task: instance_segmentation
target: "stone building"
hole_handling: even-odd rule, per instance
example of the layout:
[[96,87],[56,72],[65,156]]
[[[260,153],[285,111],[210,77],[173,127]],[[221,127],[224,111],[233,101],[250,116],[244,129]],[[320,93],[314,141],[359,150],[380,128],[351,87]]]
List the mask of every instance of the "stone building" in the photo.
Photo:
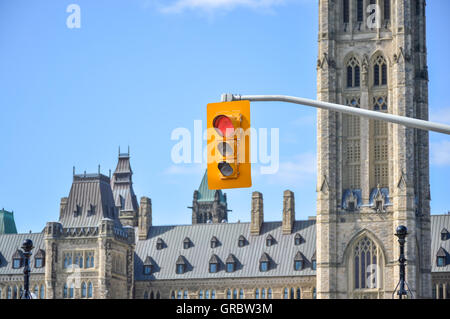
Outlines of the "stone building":
[[[69,197],[61,199],[59,221],[48,223],[40,234],[16,234],[12,214],[0,210],[0,298],[16,299],[22,291],[23,255],[19,248],[25,238],[33,239],[31,290],[37,298],[185,298],[198,299],[345,298],[391,298],[399,278],[399,252],[395,229],[402,224],[409,228],[406,248],[407,280],[414,296],[420,298],[450,298],[450,215],[430,216],[429,154],[428,133],[399,126],[320,110],[318,114],[318,153],[317,216],[305,221],[295,220],[295,195],[289,191],[283,193],[283,209],[277,222],[264,221],[263,194],[252,193],[249,223],[228,223],[228,208],[226,194],[208,189],[206,173],[193,197],[192,210],[192,225],[153,226],[151,198],[143,197],[138,201],[133,189],[130,155],[119,153],[118,163],[112,178],[101,174],[74,174]],[[425,0],[319,0],[319,57],[317,65],[318,99],[368,109],[424,119],[428,118],[428,87],[425,32]]]

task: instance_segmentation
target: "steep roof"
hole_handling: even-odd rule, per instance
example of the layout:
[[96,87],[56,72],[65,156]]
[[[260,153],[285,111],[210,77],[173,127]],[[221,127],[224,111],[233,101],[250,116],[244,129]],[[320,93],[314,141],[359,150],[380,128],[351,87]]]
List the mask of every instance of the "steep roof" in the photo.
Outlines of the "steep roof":
[[431,260],[432,272],[450,272],[450,264],[443,267],[437,267],[437,257],[439,256],[446,257],[446,252],[450,252],[450,238],[447,237],[443,240],[441,237],[441,232],[444,228],[449,230],[450,226],[450,215],[431,215]]
[[115,205],[121,210],[128,211],[138,211],[138,204],[137,199],[132,186],[132,178],[133,172],[131,168],[130,159],[129,153],[120,153],[119,156],[117,166],[115,171],[111,180],[111,186],[113,193]]
[[118,225],[117,211],[115,206],[109,178],[101,174],[81,174],[79,175],[74,175],[72,185],[66,206],[61,216],[60,221],[64,227],[89,227],[98,226],[103,218],[109,218],[114,220]]
[[12,260],[17,251],[21,248],[22,244],[25,239],[32,239],[34,247],[32,251],[32,255],[30,261],[31,270],[31,274],[43,274],[45,271],[45,267],[41,268],[34,268],[34,262],[33,262],[35,255],[41,250],[45,249],[44,233],[32,233],[30,234],[8,234],[0,235],[0,275],[4,275],[23,274],[23,267],[15,269],[12,266]]
[[[200,185],[198,189],[198,196],[197,198],[198,202],[211,202],[215,200],[215,196],[216,190],[210,190],[208,186],[207,171],[205,171],[205,173],[203,177]],[[227,202],[226,201],[225,197],[220,189],[216,191],[219,192],[219,201],[223,203]]]
[[[292,234],[283,235],[281,222],[269,222],[263,223],[260,236],[250,236],[250,223],[201,224],[177,226],[154,226],[150,228],[148,239],[143,241],[138,241],[136,245],[135,266],[135,280],[159,280],[192,279],[233,278],[264,277],[297,276],[308,276],[315,275],[315,271],[306,265],[305,269],[301,271],[294,271],[293,266],[294,258],[299,249],[309,261],[316,250],[315,221],[295,221]],[[220,260],[228,260],[231,253],[237,262],[236,271],[228,273],[223,268],[215,273],[209,273],[209,261],[214,254]],[[175,266],[181,254],[191,265],[185,273],[176,275]],[[260,257],[265,253],[269,256],[273,265],[268,272],[259,272],[259,265]],[[155,263],[157,270],[150,275],[144,275],[142,269],[147,256],[151,256]],[[296,233],[300,233],[306,241],[297,247],[294,240]],[[266,238],[269,233],[277,242],[270,247],[266,247]],[[238,247],[238,241],[241,234],[247,238],[248,244],[243,247]],[[183,241],[187,236],[191,239],[193,245],[188,249],[183,249]],[[222,244],[215,248],[211,248],[210,241],[214,235]],[[163,239],[166,245],[164,249],[156,250],[156,243],[158,238]]]
[[16,234],[17,232],[16,226],[14,218],[13,212],[9,212],[1,208],[0,213],[0,235],[3,234]]

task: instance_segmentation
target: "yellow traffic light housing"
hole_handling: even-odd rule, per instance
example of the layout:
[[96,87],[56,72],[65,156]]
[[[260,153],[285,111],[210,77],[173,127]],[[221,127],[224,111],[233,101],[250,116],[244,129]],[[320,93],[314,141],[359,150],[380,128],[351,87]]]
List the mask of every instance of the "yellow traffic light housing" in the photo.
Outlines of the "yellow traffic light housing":
[[225,102],[208,104],[207,109],[207,159],[208,185],[209,189],[222,189],[251,187],[250,136],[250,101],[236,101],[234,102]]

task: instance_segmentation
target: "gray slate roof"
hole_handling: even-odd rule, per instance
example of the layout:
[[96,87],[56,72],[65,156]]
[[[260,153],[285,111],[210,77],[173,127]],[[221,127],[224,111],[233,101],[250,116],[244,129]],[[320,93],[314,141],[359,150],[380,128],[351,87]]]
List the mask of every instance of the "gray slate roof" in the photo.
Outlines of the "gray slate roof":
[[43,274],[45,271],[45,267],[41,268],[34,268],[34,257],[40,249],[45,250],[44,233],[34,233],[30,234],[28,233],[26,234],[8,234],[0,235],[0,275],[23,274],[23,268],[14,269],[12,266],[12,257],[21,246],[25,239],[32,239],[34,247],[30,261],[31,273],[34,274]]
[[[450,257],[448,254],[450,251],[450,236],[445,240],[441,240],[441,232],[450,228],[450,215],[432,215],[431,218],[431,255],[432,272],[450,272]],[[447,252],[446,265],[445,267],[437,267],[437,255],[443,252]]]
[[[263,224],[260,236],[250,236],[250,223],[237,223],[203,224],[179,226],[151,226],[147,240],[136,242],[135,271],[136,280],[190,279],[267,277],[315,275],[315,271],[311,269],[310,263],[316,247],[315,228],[315,221],[296,221],[292,234],[282,235],[281,222],[267,222]],[[209,273],[209,262],[212,256],[216,255],[221,262],[226,261],[230,254],[234,255],[237,262],[237,270],[232,273],[225,272],[225,265],[221,265],[220,270],[216,273]],[[307,261],[305,269],[301,271],[294,271],[294,258],[299,251],[304,255]],[[143,263],[149,255],[155,263],[155,272],[151,275],[143,275]],[[271,259],[270,271],[265,272],[259,272],[259,262],[261,257],[265,252]],[[176,264],[180,256],[184,257],[188,271],[183,274],[176,274],[175,270]],[[297,247],[294,243],[294,236],[299,232],[306,241]],[[217,248],[211,248],[210,242],[214,235],[221,242]],[[166,245],[163,250],[156,250],[156,242],[160,237]],[[266,238],[269,234],[274,237],[275,242],[271,247],[266,247]],[[183,240],[188,236],[192,242],[190,249],[183,249]],[[238,247],[238,239],[242,235],[246,238],[247,244],[243,247]]]
[[[103,218],[109,218],[118,222],[116,210],[110,185],[110,178],[101,174],[82,174],[80,175],[74,175],[72,185],[68,199],[67,205],[62,214],[60,221],[65,228],[70,227],[97,227]],[[80,215],[75,217],[74,213],[78,205],[80,208]],[[91,205],[94,207],[94,213],[90,215]]]

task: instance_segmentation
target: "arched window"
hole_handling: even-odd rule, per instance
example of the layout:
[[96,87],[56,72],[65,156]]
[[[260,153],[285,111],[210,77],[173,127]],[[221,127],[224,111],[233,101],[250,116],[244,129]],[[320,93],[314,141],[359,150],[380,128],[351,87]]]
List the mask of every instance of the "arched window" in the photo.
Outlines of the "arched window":
[[188,296],[188,290],[184,290],[183,297],[183,299],[189,299]]
[[258,287],[255,291],[255,299],[259,299],[259,290]]
[[153,291],[151,291],[150,294],[149,298],[151,299],[155,299],[155,296]]
[[160,299],[160,292],[158,291],[156,295],[156,299]]
[[173,290],[171,293],[171,299],[175,299],[175,293]]
[[317,297],[316,293],[316,289],[314,286],[313,291],[313,299],[316,299]]
[[227,298],[227,299],[231,299],[231,289],[227,289],[227,294],[226,292]]
[[354,247],[353,252],[354,283],[354,290],[361,290],[374,289],[378,288],[377,278],[378,276],[378,271],[379,251],[377,247],[373,241],[365,235],[364,237],[359,240]]
[[14,286],[13,293],[13,299],[17,299],[18,297],[18,287],[16,286]]
[[289,299],[289,295],[288,288],[284,288],[283,298],[285,299]]
[[244,290],[242,289],[240,289],[239,294],[239,299],[244,299]]
[[347,66],[347,78],[346,76],[347,82],[347,88],[356,88],[360,87],[360,70],[359,61],[354,57],[353,57],[348,61]]
[[299,288],[297,288],[296,295],[296,299],[301,299],[301,289]]
[[198,298],[201,299],[203,299],[203,290],[200,290],[198,294]]
[[383,56],[379,55],[375,60],[374,62],[373,77],[373,84],[374,86],[378,86],[387,85],[387,65],[386,61]]
[[268,299],[272,299],[272,290],[270,287],[268,290]]
[[216,295],[216,294],[215,290],[212,290],[211,293],[211,299],[215,299]]
[[[81,291],[81,296],[82,298],[86,298],[87,294],[87,287],[85,282],[82,282]],[[145,296],[145,294],[148,292],[145,292],[144,297],[144,299],[148,299]]]
[[92,298],[93,296],[93,285],[90,281],[88,284],[88,298]]
[[86,263],[86,268],[93,268],[95,267],[94,262],[94,252],[87,252],[86,255],[86,260],[85,265]]
[[181,299],[182,297],[182,292],[183,291],[179,290],[177,292],[177,299]]
[[208,299],[210,298],[210,292],[211,291],[207,290],[205,292],[205,298]]
[[12,299],[12,288],[9,286],[8,285],[7,292],[7,299]]
[[294,299],[295,295],[294,294],[294,288],[291,288],[290,291],[290,299]]
[[35,298],[39,298],[39,289],[38,285],[35,285],[33,289],[33,293],[35,297]]
[[44,284],[41,284],[40,289],[40,299],[45,299],[45,288]]
[[68,296],[68,289],[67,284],[64,284],[63,291],[63,298],[67,298]]
[[238,295],[238,293],[237,289],[234,289],[233,292],[233,299],[237,299]]
[[265,299],[266,297],[266,292],[265,288],[262,288],[261,291],[261,299]]

